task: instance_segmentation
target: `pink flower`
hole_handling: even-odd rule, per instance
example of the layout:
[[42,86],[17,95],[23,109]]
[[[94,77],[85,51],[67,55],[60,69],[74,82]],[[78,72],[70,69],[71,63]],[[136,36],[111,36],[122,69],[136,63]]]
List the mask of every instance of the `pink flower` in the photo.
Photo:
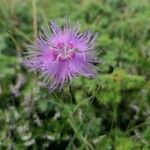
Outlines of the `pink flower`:
[[24,59],[24,65],[31,69],[39,71],[43,80],[44,85],[48,87],[51,90],[57,89],[61,89],[65,83],[71,80],[75,77],[79,76],[92,77],[96,74],[96,70],[94,64],[92,64],[96,61],[95,46],[96,35],[95,35],[90,31],[80,32],[80,29],[78,25],[71,26],[66,23],[62,28],[58,26],[55,22],[52,22],[48,28],[44,29],[42,34],[38,38],[36,43],[32,46],[27,44],[28,50]]

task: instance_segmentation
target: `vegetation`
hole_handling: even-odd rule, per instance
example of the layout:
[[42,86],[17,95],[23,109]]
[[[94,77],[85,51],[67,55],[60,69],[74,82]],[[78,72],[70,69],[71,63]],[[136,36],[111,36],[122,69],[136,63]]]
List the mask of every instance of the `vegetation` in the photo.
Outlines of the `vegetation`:
[[[48,149],[55,150],[77,150],[150,150],[150,23],[150,0],[25,0],[0,0],[0,150],[24,150],[28,149],[39,150],[44,150]],[[55,91],[51,93],[46,89],[39,86],[40,82],[38,78],[38,73],[31,73],[20,64],[21,53],[26,49],[24,45],[35,39],[41,27],[45,25],[50,21],[55,20],[63,25],[65,15],[68,15],[72,23],[79,22],[82,30],[90,28],[99,34],[97,41],[97,50],[99,59],[101,63],[98,66],[100,70],[96,78],[91,79],[80,77],[75,80],[71,83],[71,89],[67,84],[62,91]]]

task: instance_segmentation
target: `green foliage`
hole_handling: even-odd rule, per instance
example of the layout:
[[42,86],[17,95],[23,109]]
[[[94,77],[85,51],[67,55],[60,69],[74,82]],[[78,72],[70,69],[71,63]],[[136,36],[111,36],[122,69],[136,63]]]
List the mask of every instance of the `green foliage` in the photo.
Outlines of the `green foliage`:
[[[150,148],[150,54],[150,0],[73,0],[28,0],[24,1],[18,0],[0,0],[0,67],[0,149],[7,149],[22,150],[31,149],[35,150],[58,149],[77,150],[75,149],[86,150],[149,150]],[[33,20],[37,21],[38,30],[51,20],[55,20],[63,24],[66,13],[69,17],[72,24],[77,21],[81,23],[81,30],[90,28],[99,34],[97,41],[97,51],[100,62],[97,66],[100,69],[98,75],[93,79],[80,77],[71,82],[71,94],[68,85],[61,91],[50,92],[40,86],[40,82],[38,78],[38,73],[30,73],[19,63],[20,59],[20,54],[26,49],[24,44],[34,39],[34,35],[36,30]],[[36,8],[32,7],[34,1],[36,2]],[[37,20],[33,12],[36,9]]]

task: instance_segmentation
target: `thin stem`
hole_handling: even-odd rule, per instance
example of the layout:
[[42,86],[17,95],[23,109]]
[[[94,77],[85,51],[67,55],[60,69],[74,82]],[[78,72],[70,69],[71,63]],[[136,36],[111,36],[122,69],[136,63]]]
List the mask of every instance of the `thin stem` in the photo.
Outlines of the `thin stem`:
[[[72,145],[75,138],[76,138],[77,134],[79,131],[84,121],[84,119],[85,119],[88,112],[91,104],[92,104],[93,101],[95,96],[94,96],[95,95],[91,96],[89,100],[90,100],[88,107],[87,107],[83,116],[83,118],[79,125],[78,125],[77,129],[72,138],[66,149],[66,150],[70,150],[71,145]],[[100,87],[99,85],[96,91],[95,94],[96,95],[101,88],[101,84]]]
[[75,99],[72,89],[71,85],[69,85],[70,98],[71,102],[71,103],[75,103]]
[[37,17],[36,4],[36,0],[32,0],[32,4],[33,14],[33,31],[34,39],[38,38],[37,37]]

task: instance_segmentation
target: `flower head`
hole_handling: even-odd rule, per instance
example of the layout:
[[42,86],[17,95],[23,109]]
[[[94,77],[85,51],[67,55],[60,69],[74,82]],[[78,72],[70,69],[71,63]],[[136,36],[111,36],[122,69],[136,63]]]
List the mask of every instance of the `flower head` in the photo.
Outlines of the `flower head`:
[[66,23],[63,27],[59,27],[55,22],[52,22],[48,27],[44,29],[42,34],[38,37],[34,45],[27,45],[28,49],[24,61],[25,66],[33,70],[36,70],[40,72],[42,79],[43,77],[43,82],[45,86],[49,87],[50,90],[53,90],[57,88],[61,89],[65,83],[71,80],[75,77],[80,76],[92,77],[96,74],[96,70],[93,63],[94,63],[96,59],[95,50],[95,45],[96,35],[95,35],[90,31],[80,32],[80,28],[77,24],[73,26],[69,25],[69,23]]

